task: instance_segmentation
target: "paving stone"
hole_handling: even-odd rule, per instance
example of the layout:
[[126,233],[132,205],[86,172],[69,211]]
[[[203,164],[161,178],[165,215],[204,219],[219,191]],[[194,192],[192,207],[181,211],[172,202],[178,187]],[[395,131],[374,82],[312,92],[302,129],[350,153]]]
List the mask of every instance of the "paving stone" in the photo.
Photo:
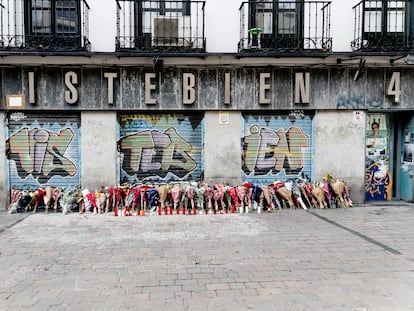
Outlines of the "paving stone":
[[414,205],[404,203],[400,205],[364,205],[345,210],[284,210],[269,214],[197,215],[193,217],[179,216],[114,217],[110,215],[27,214],[11,219],[0,213],[0,310],[141,310],[297,310],[374,311],[414,310]]

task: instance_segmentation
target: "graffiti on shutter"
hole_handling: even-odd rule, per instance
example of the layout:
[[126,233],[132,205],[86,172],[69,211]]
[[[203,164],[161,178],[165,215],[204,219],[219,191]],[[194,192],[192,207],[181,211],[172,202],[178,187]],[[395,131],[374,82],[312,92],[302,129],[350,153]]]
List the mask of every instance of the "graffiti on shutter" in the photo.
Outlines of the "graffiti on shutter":
[[33,188],[49,186],[55,186],[78,185],[80,181],[79,164],[80,160],[79,149],[79,115],[40,115],[16,113],[12,113],[8,121],[8,136],[6,140],[6,151],[9,168],[9,178],[10,188]]
[[312,120],[310,116],[305,116],[302,118],[289,119],[287,115],[264,115],[246,114],[244,117],[244,136],[242,140],[243,148],[242,160],[244,180],[258,183],[269,184],[277,180],[285,181],[291,179],[302,178],[304,177],[310,179],[312,175]]
[[121,183],[160,182],[191,180],[199,180],[202,173],[202,136],[203,124],[201,115],[163,114],[152,115],[138,114],[124,114],[120,116],[120,138],[118,142],[118,146],[121,158]]

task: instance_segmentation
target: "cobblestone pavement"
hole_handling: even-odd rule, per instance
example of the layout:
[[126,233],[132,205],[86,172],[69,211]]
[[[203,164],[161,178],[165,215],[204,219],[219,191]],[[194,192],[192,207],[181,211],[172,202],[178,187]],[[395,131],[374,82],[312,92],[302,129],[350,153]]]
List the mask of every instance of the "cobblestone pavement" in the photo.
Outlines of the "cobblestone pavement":
[[75,214],[24,214],[18,215],[0,214],[0,310],[223,310],[401,310],[414,310],[414,205],[360,206],[349,209],[323,210],[284,210],[269,214],[188,215],[115,217],[111,215]]

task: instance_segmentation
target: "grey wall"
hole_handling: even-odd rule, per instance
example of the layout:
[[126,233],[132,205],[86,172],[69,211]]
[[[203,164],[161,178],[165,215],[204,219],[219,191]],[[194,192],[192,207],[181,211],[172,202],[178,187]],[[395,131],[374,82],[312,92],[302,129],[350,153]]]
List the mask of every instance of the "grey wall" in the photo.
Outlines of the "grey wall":
[[106,186],[113,187],[117,185],[117,173],[119,165],[117,159],[117,150],[116,146],[117,136],[117,114],[114,112],[82,112],[81,117],[81,157],[82,175],[81,173],[82,187],[91,191],[95,191],[99,190],[101,186]]
[[354,112],[346,111],[341,112],[335,111],[318,111],[315,116],[315,151],[314,164],[315,180],[320,182],[327,173],[331,173],[341,180],[345,180],[351,191],[351,198],[354,203],[363,203],[365,199],[364,185],[365,159],[365,138],[366,116],[365,112],[361,111],[361,122],[355,120]]
[[241,150],[242,124],[241,112],[229,112],[229,125],[219,125],[219,111],[205,112],[205,153],[204,151],[205,159],[204,163],[205,171],[205,181],[210,184],[227,181],[230,185],[236,185],[241,183]]

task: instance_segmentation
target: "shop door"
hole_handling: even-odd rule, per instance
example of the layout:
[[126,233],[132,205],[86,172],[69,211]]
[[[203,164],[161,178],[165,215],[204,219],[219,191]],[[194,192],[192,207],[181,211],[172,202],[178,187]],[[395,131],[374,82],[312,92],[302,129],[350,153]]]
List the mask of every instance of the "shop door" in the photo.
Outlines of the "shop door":
[[7,129],[6,148],[8,172],[9,189],[36,189],[40,187],[52,186],[61,187],[80,184],[80,119],[78,114],[32,114],[20,112],[14,112],[9,115],[7,121]]
[[302,112],[291,112],[285,114],[275,115],[271,114],[265,115],[248,113],[243,115],[244,122],[242,170],[243,170],[243,180],[260,184],[270,184],[277,180],[283,181],[292,180],[299,178],[313,179],[313,163],[312,159],[313,149],[313,115],[306,115]]
[[120,131],[118,143],[118,148],[120,155],[120,182],[131,184],[150,182],[165,182],[201,180],[203,170],[203,116],[199,114],[138,114],[131,113],[120,115]]
[[414,141],[414,116],[409,116],[409,118],[406,122],[402,121],[403,127],[401,154],[402,153],[400,166],[398,166],[400,175],[399,190],[401,196],[401,200],[408,201],[413,201],[413,163]]

